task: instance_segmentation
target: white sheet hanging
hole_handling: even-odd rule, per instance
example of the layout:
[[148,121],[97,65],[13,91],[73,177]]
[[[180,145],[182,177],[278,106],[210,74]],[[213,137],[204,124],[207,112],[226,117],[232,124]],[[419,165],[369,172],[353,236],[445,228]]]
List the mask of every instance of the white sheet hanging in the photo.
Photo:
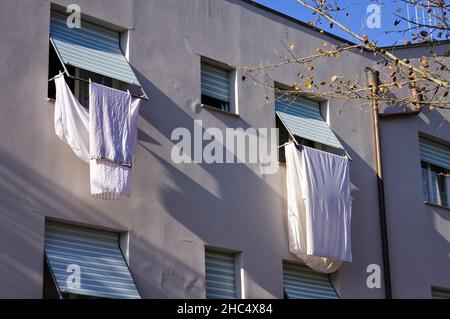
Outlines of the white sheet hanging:
[[310,255],[326,257],[342,261],[352,262],[350,227],[351,229],[351,206],[349,172],[348,159],[337,155],[307,147],[303,147],[302,156],[302,187],[305,200],[307,230],[307,254]]
[[316,256],[308,253],[308,238],[311,238],[311,233],[312,229],[310,221],[307,217],[307,208],[305,198],[307,194],[304,175],[305,175],[302,153],[296,149],[295,145],[292,143],[285,146],[286,154],[286,168],[288,212],[288,223],[289,251],[302,260],[309,267],[319,272],[326,273],[331,273],[337,270],[341,264],[341,261],[335,259],[322,256]]
[[55,134],[63,141],[70,146],[74,153],[82,160],[88,164],[90,160],[89,147],[89,113],[78,101],[72,93],[70,89],[67,85],[63,75],[54,78],[56,90],[56,94],[54,118]]
[[[63,76],[60,76],[55,79],[56,92],[55,111],[55,133],[67,144],[68,144],[77,156],[84,161],[90,164],[90,182],[91,194],[96,198],[108,200],[116,200],[131,196],[131,175],[130,168],[105,160],[90,159],[89,142],[89,114],[77,100],[72,93],[67,85]],[[137,129],[137,118],[139,107],[139,101],[133,100],[131,112],[132,125]],[[134,152],[137,139],[137,132],[135,128],[131,133],[131,146]]]

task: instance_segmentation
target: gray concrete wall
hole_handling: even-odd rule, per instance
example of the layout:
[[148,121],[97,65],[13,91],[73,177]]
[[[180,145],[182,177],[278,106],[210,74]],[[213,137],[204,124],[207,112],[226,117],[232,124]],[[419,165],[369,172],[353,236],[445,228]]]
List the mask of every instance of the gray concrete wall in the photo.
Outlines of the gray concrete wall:
[[[247,298],[282,298],[282,260],[297,260],[288,251],[285,194],[285,171],[283,165],[275,175],[260,175],[258,165],[174,164],[169,156],[174,143],[169,139],[174,128],[181,127],[193,128],[193,120],[200,119],[206,127],[275,127],[274,101],[266,105],[265,96],[274,96],[271,91],[254,86],[250,81],[239,83],[240,119],[200,108],[200,55],[236,66],[257,64],[268,59],[277,60],[273,49],[282,50],[280,39],[288,38],[298,46],[301,55],[334,40],[237,0],[190,0],[78,1],[84,13],[122,28],[134,27],[130,39],[130,59],[138,77],[152,101],[142,104],[139,121],[138,144],[133,172],[132,200],[117,202],[107,202],[89,198],[89,167],[55,136],[53,125],[53,102],[46,101],[50,2],[42,0],[2,0],[0,4],[0,26],[3,31],[3,40],[0,46],[0,175],[0,297],[25,298],[42,298],[44,222],[48,218],[130,233],[129,244],[130,268],[143,298],[204,298],[204,245],[219,247],[241,252]],[[382,259],[370,112],[356,104],[330,101],[331,126],[351,155],[353,262],[344,264],[332,280],[343,298],[383,298],[384,290],[366,288],[367,264],[382,264]],[[316,66],[317,81],[345,71],[363,78],[364,67],[371,65],[369,57],[351,53],[341,57],[339,63],[329,62]],[[294,68],[274,73],[273,79],[291,85],[298,71]],[[444,235],[450,232],[438,213],[431,213]],[[411,279],[399,274],[397,286],[407,290]],[[425,280],[412,293],[423,297],[429,280]],[[429,227],[419,218],[407,221],[418,227]],[[401,238],[395,244],[400,255],[406,242]],[[432,281],[447,283],[437,273]],[[442,237],[436,234],[435,241],[445,247]],[[57,4],[66,5],[72,1],[56,0]]]
[[[422,191],[422,183],[419,141],[419,134],[425,135],[438,141],[450,144],[450,110],[444,110],[436,109],[430,112],[426,107],[420,115],[414,116],[388,118],[381,121],[382,135],[383,162],[385,178],[389,244],[392,274],[393,298],[431,298],[431,286],[450,288],[450,209],[432,206],[424,203],[424,197]],[[430,55],[431,51],[441,55],[450,49],[450,45],[433,46],[398,49],[392,51],[400,58],[409,58],[413,64],[417,65],[420,57]],[[383,107],[383,112],[400,112],[402,107]]]
[[398,298],[431,298],[431,286],[450,288],[450,232],[450,210],[425,204],[422,189],[422,183],[419,147],[419,133],[440,139],[449,142],[450,138],[449,111],[434,111],[416,116],[382,120],[382,135],[383,157],[385,172],[387,213],[393,287],[393,297]]

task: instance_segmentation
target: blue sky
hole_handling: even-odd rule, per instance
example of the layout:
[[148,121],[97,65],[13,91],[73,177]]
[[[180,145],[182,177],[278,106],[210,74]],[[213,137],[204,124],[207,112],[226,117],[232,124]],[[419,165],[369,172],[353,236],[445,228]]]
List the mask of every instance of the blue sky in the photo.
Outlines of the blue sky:
[[[368,28],[366,23],[368,15],[367,11],[369,4],[376,4],[377,2],[373,0],[339,0],[338,3],[341,8],[347,7],[349,14],[348,23],[352,30],[357,31],[361,34],[367,34],[373,40],[377,40],[379,45],[385,45],[402,44],[405,39],[411,39],[411,33],[404,34],[394,33],[386,33],[387,31],[398,30],[399,28],[404,29],[408,27],[407,22],[402,21],[396,27],[393,22],[397,19],[393,13],[400,7],[391,3],[391,0],[384,0],[389,7],[380,7],[380,28]],[[255,0],[257,2],[298,19],[306,22],[315,18],[309,10],[298,4],[296,0]],[[353,41],[348,35],[335,26],[331,29],[326,25],[319,26],[325,30]],[[402,15],[407,16],[406,6],[402,5]],[[415,17],[414,8],[410,7],[409,10],[410,14]],[[347,18],[342,14],[343,21],[347,21]],[[419,18],[422,18],[420,12],[419,13]]]

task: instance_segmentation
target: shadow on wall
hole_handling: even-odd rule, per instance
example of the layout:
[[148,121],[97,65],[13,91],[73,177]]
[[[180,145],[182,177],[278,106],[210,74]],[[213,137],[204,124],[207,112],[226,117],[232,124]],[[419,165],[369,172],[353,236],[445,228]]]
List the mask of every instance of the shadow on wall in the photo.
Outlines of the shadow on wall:
[[[172,130],[182,126],[193,132],[194,118],[186,111],[192,109],[195,101],[186,96],[184,105],[178,104],[136,70],[138,77],[151,98],[151,106],[141,108],[140,117],[147,122],[144,126],[154,127],[156,133],[141,132],[139,143],[164,169],[167,182],[160,189],[160,198],[166,210],[171,216],[198,236],[206,245],[217,246],[238,251],[246,250],[245,266],[251,270],[251,280],[263,290],[263,296],[275,296],[282,297],[281,276],[280,272],[279,290],[274,291],[274,282],[266,276],[268,271],[281,270],[281,259],[274,270],[274,257],[281,256],[280,250],[287,251],[287,224],[283,207],[282,190],[272,185],[279,185],[284,189],[279,174],[260,176],[258,164],[176,164],[171,160],[170,151],[175,143],[171,141]],[[241,118],[237,119],[217,113],[202,110],[199,105],[192,110],[205,123],[221,123],[216,125],[234,128],[241,127],[245,129],[251,126]],[[159,143],[145,136],[161,136]],[[164,154],[158,151],[158,144],[165,146]],[[264,264],[268,265],[267,271],[262,268]],[[285,247],[280,247],[279,242],[285,243]],[[261,243],[267,246],[261,248]],[[202,128],[203,134],[206,128]]]
[[[169,181],[171,186],[161,187],[161,199],[168,213],[202,239],[204,243],[212,246],[221,245],[234,250],[245,250],[245,268],[250,269],[249,278],[270,296],[282,297],[282,276],[281,259],[288,255],[294,258],[288,251],[286,204],[283,195],[285,191],[285,178],[279,174],[265,176],[258,175],[258,167],[241,164],[189,164],[177,165],[170,160],[170,153],[166,156],[156,151],[154,140],[147,147],[142,139],[139,144],[150,153],[166,170],[165,176]],[[343,143],[352,158],[351,171],[368,173],[351,176],[353,206],[359,210],[353,212],[352,229],[352,238],[372,237],[366,240],[353,241],[353,257],[356,262],[343,265],[338,275],[345,278],[353,276],[355,272],[361,273],[361,267],[365,270],[365,265],[380,261],[382,255],[379,240],[380,228],[376,217],[376,225],[365,215],[362,209],[366,202],[376,202],[376,193],[361,193],[361,189],[377,189],[375,170],[349,146]],[[194,119],[188,113],[196,99],[185,99],[185,105],[178,104],[137,71],[136,73],[152,99],[152,106],[142,108],[140,115],[149,125],[155,128],[165,141],[170,139],[173,128],[186,127],[192,131]],[[208,113],[204,116],[200,114],[198,119],[214,116],[227,127],[250,127],[241,118],[239,121],[223,115],[214,113]],[[376,261],[365,259],[367,249],[379,251],[379,257]],[[358,291],[366,289],[364,271],[359,281],[353,281]],[[279,278],[269,279],[267,275],[271,270],[273,274],[279,271]],[[206,183],[202,183],[201,175],[214,178]],[[370,248],[364,245],[368,242],[374,243]],[[375,231],[367,233],[366,229],[374,229]],[[354,287],[345,287],[348,292]],[[273,261],[279,259],[279,266]],[[261,243],[268,245],[262,248]],[[169,117],[171,121],[163,121]],[[373,135],[370,131],[369,138]],[[279,289],[273,289],[278,285]]]
[[[380,240],[381,232],[379,221],[379,210],[378,205],[369,209],[364,209],[368,203],[378,203],[377,191],[377,181],[376,172],[373,167],[352,148],[341,139],[339,139],[344,148],[349,154],[352,159],[350,163],[351,196],[352,202],[352,218],[351,227],[352,251],[353,263],[344,262],[336,273],[331,275],[331,280],[341,298],[355,297],[343,295],[341,291],[367,291],[363,298],[381,298],[379,294],[379,289],[368,289],[366,283],[366,267],[370,264],[380,264],[382,267],[382,252]],[[369,140],[372,138],[372,130],[364,133]],[[352,174],[352,172],[367,172],[363,175],[359,174]],[[368,215],[373,213],[378,215],[374,218]],[[362,192],[367,189],[374,190],[370,192]],[[376,251],[368,255],[367,251]],[[384,283],[382,278],[381,280],[383,289]],[[367,229],[373,229],[369,233]],[[370,141],[369,145],[374,144]],[[368,242],[372,245],[367,246]]]
[[[107,225],[110,229],[122,230],[124,225],[116,221],[111,217],[81,200],[74,200],[73,195],[64,190],[47,178],[34,170],[25,162],[21,161],[0,149],[0,252],[0,298],[42,298],[42,287],[44,259],[44,228],[46,216],[63,217],[66,222],[81,221],[91,227],[98,225]],[[183,260],[171,254],[156,247],[151,243],[140,238],[138,242],[131,235],[132,251],[130,258],[130,268],[142,298],[180,296],[174,290],[165,295],[159,286],[151,276],[151,271],[147,268],[142,268],[139,262],[145,260],[155,261],[152,267],[161,268],[155,257],[184,269],[194,283],[202,276],[197,270],[185,264]],[[171,274],[169,268],[166,274]]]

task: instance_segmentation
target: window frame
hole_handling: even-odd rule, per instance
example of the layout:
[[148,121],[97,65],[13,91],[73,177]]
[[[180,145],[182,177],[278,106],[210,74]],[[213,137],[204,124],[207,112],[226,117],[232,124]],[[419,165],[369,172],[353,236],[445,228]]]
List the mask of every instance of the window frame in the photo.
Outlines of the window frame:
[[[113,84],[107,86],[125,92],[128,90],[133,94],[148,101],[148,97],[133,68],[129,60],[130,50],[130,32],[128,29],[113,25],[105,21],[99,21],[83,14],[82,23],[88,24],[92,27],[100,28],[108,32],[114,32],[119,36],[118,46],[136,81],[129,82],[123,79],[122,80],[106,75],[99,74],[94,71],[89,71],[82,67],[76,67],[69,63],[65,63],[62,54],[58,51],[58,47],[52,37],[51,31],[52,25],[52,18],[55,16],[67,16],[66,10],[59,6],[52,4],[50,11],[49,53],[48,78],[49,80],[57,76],[56,69],[60,72],[64,71],[67,75],[66,80],[75,95],[81,104],[79,86],[80,88],[80,78],[87,81],[89,78],[80,77],[80,69],[87,74],[90,73],[109,80]],[[55,90],[53,82],[48,84],[47,95],[47,100],[51,101],[55,99],[55,94],[53,94]],[[52,51],[56,54],[51,54]]]
[[[200,58],[200,103],[202,108],[213,111],[219,112],[223,114],[239,117],[238,98],[238,73],[237,69],[228,64],[227,64],[202,56]],[[202,78],[201,74],[202,68],[204,64],[209,65],[213,67],[227,72],[228,76],[229,102],[217,100],[218,102],[227,103],[228,105],[228,110],[222,107],[218,107],[204,101],[204,97],[208,98],[213,99],[213,98],[203,94],[202,87]]]
[[[126,92],[127,89],[129,89],[129,84],[126,83],[113,78],[79,68],[75,67],[75,77],[87,79],[92,78],[96,78],[101,80],[94,81],[95,83],[107,86],[108,87]],[[89,109],[89,89],[88,84],[77,80],[74,80],[74,95],[83,107]],[[82,102],[82,95],[81,87],[85,88],[88,87],[87,92],[84,92],[83,95],[87,93],[87,106],[84,100]]]
[[245,274],[243,263],[243,254],[240,252],[222,248],[207,246],[205,246],[203,251],[204,257],[205,282],[205,300],[206,298],[206,252],[210,252],[214,253],[231,255],[233,256],[234,264],[235,289],[235,295],[234,299],[245,299],[245,287],[244,272]]
[[[286,270],[290,267],[296,269],[301,274],[305,269],[311,273],[315,273],[319,276],[327,277],[326,280],[329,284],[330,291],[333,291],[337,298],[330,298],[333,299],[341,299],[341,298],[333,283],[331,279],[331,274],[327,273],[328,274],[318,272],[310,268],[303,263],[296,261],[284,260],[283,258],[282,263],[282,281],[283,295],[283,299],[296,299],[296,298],[290,298],[288,291],[288,289],[285,285],[285,277],[287,274]],[[318,300],[326,300],[326,298],[315,299]],[[299,300],[305,300],[302,298],[297,298]]]
[[[46,219],[45,224],[45,231],[44,236],[46,237],[50,231],[47,224],[53,224],[53,227],[75,227],[86,232],[95,231],[117,235],[117,246],[124,261],[130,277],[133,282],[134,287],[139,298],[137,299],[142,299],[129,265],[129,249],[130,233],[127,231],[113,230],[95,226],[93,225],[82,225],[74,223],[51,219]],[[113,297],[100,296],[91,294],[85,294],[74,292],[61,291],[60,287],[56,278],[55,272],[52,268],[51,261],[47,254],[47,247],[44,247],[43,287],[42,292],[43,299],[112,299]]]
[[[334,147],[310,140],[294,134],[290,131],[280,115],[278,113],[276,110],[276,100],[277,102],[276,92],[278,91],[289,90],[288,86],[277,82],[275,82],[274,86],[275,88],[273,98],[274,96],[275,122],[275,128],[282,129],[287,131],[289,135],[289,139],[285,142],[281,140],[281,134],[278,135],[277,148],[278,146],[278,164],[286,164],[284,150],[281,146],[288,142],[292,142],[313,148],[319,150],[333,154],[341,156],[346,156],[341,154],[344,149],[339,149]],[[330,127],[330,121],[328,108],[329,108],[329,100],[318,101],[310,98],[306,96],[301,96],[304,98],[319,103],[319,111],[325,123]]]
[[[422,191],[425,203],[436,205],[446,208],[450,208],[450,170],[440,167],[436,165],[421,161],[421,169],[422,187],[426,186],[427,194],[425,195],[424,191]],[[438,189],[436,193],[433,190],[433,172],[436,172],[438,175],[443,174],[442,186],[443,190]],[[424,176],[423,171],[425,168],[427,181],[423,180]],[[441,198],[444,193],[445,199]],[[434,197],[437,197],[435,202]]]

